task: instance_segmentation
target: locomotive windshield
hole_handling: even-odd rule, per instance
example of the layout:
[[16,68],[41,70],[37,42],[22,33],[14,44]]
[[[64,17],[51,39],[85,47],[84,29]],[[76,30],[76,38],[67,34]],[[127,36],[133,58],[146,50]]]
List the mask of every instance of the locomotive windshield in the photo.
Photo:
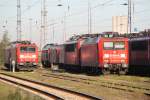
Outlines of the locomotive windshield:
[[112,50],[113,48],[113,42],[104,42],[104,49],[107,50]]
[[65,51],[70,52],[74,52],[76,47],[76,43],[72,43],[74,44],[67,44],[65,48]]
[[35,51],[35,47],[20,47],[20,51],[21,53],[26,52],[34,53]]
[[107,50],[121,50],[125,49],[125,42],[119,41],[115,42],[104,42],[104,49]]
[[116,50],[120,49],[124,49],[125,47],[125,43],[123,42],[114,42],[114,49],[118,49]]

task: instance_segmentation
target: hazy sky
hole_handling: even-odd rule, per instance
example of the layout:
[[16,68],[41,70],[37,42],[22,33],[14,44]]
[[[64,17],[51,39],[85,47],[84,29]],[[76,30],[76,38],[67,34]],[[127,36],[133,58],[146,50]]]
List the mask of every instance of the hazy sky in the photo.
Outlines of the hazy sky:
[[[56,42],[60,43],[63,41],[64,25],[64,17],[66,14],[66,21],[65,19],[66,25],[65,24],[66,34],[66,38],[70,37],[73,34],[83,34],[88,32],[88,0],[46,0],[46,4],[48,13],[47,22],[48,27],[47,28],[47,34],[46,38],[48,43],[52,42]],[[112,29],[112,16],[125,15],[127,15],[127,10],[128,12],[127,6],[124,6],[120,4],[127,3],[128,0],[89,0],[91,4],[92,12],[92,32],[95,33],[99,33],[105,31],[111,31]],[[41,4],[41,0],[21,0],[22,18],[22,39],[25,40],[29,39],[31,35],[33,41],[39,44],[40,38],[40,34]],[[16,38],[16,17],[17,11],[16,4],[17,0],[0,0],[0,36],[1,38],[6,28],[7,29],[11,38],[12,41],[17,39]],[[134,3],[134,9],[133,30],[135,27],[139,31],[149,28],[150,24],[150,0],[132,0]],[[53,28],[52,24],[55,23],[54,28],[54,41],[53,38]],[[60,6],[62,7],[57,6],[60,2],[64,6]],[[30,25],[30,23],[29,19],[31,19],[32,17],[32,25]],[[3,26],[6,26],[4,30]],[[32,34],[31,32],[30,34],[30,28],[31,29]],[[31,28],[28,27],[32,26]],[[68,8],[69,5],[69,10]]]

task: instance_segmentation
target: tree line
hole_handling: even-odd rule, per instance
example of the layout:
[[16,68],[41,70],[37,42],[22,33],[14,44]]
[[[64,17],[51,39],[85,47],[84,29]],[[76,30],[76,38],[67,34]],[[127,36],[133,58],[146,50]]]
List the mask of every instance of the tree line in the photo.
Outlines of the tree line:
[[5,51],[4,51],[7,46],[10,42],[10,38],[8,37],[8,33],[4,33],[1,40],[0,41],[0,64],[2,65],[4,62],[4,57]]

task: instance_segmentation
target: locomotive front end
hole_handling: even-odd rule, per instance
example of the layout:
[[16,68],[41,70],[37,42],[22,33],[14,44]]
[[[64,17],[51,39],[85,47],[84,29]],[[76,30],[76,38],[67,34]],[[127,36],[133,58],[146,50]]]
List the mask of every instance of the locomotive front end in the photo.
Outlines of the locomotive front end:
[[104,40],[103,45],[103,52],[102,52],[103,54],[102,59],[103,57],[102,61],[103,59],[103,72],[106,73],[115,72],[121,74],[126,74],[128,70],[128,39],[122,38],[114,38],[112,39]]
[[21,70],[30,69],[34,69],[38,64],[38,51],[36,46],[34,45],[20,45],[17,50],[17,56],[18,54],[17,58],[18,56],[17,61],[17,67],[20,67],[17,69],[23,69]]

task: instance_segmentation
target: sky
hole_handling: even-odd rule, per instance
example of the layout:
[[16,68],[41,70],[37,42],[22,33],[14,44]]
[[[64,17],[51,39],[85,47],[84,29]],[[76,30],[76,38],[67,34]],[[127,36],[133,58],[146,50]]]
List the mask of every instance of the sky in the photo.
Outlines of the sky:
[[[74,34],[84,34],[88,33],[88,1],[89,1],[91,6],[92,24],[92,33],[100,33],[104,31],[112,31],[112,16],[118,16],[127,15],[128,7],[128,6],[121,5],[128,2],[128,0],[50,0],[46,0],[46,8],[48,13],[47,18],[46,40],[46,43],[63,43],[64,39],[64,33],[66,33],[66,40]],[[40,41],[41,33],[40,34],[41,14],[41,1],[43,0],[21,0],[21,4],[22,32],[22,40],[27,40],[31,38],[31,40],[39,45]],[[7,30],[12,41],[16,40],[16,27],[17,21],[16,23],[17,7],[16,9],[17,0],[0,0],[0,40],[5,30]],[[150,28],[150,0],[131,0],[134,4],[134,10],[132,24],[132,31],[135,28],[139,31]],[[62,4],[64,6],[57,6],[58,4]]]

